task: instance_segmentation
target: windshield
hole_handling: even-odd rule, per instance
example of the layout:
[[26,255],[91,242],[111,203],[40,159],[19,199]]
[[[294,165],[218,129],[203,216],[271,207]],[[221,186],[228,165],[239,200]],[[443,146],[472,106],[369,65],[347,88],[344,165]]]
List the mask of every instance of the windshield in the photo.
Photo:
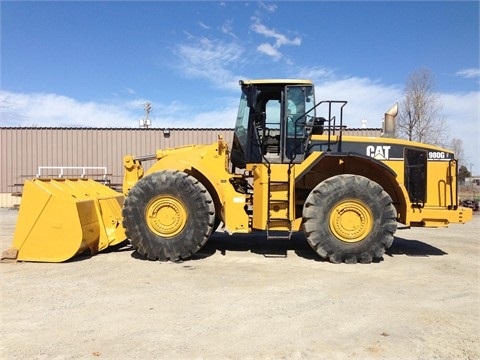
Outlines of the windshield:
[[234,132],[236,139],[237,143],[240,145],[244,152],[246,152],[248,122],[249,118],[249,108],[247,105],[247,96],[242,91],[242,95],[240,101]]

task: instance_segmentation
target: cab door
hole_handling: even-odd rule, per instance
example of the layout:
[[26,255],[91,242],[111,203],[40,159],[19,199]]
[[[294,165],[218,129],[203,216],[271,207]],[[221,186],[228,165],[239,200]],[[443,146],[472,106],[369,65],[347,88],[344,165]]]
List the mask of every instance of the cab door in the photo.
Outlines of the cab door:
[[283,163],[301,163],[304,159],[309,137],[315,116],[313,86],[287,85],[283,93],[283,107],[281,116],[283,120],[281,126],[282,139],[281,143]]

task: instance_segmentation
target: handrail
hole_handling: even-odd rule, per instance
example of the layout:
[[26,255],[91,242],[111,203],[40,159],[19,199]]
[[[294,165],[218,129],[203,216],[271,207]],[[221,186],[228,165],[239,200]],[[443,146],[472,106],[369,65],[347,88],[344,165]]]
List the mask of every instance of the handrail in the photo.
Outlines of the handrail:
[[86,170],[99,170],[103,171],[103,179],[107,181],[107,167],[101,167],[79,166],[80,167],[73,166],[40,166],[39,165],[38,170],[36,177],[39,178],[43,175],[41,174],[42,170],[60,170],[60,171],[58,175],[59,179],[64,177],[64,170],[82,170],[82,172],[80,176],[80,178],[85,178],[86,174]]

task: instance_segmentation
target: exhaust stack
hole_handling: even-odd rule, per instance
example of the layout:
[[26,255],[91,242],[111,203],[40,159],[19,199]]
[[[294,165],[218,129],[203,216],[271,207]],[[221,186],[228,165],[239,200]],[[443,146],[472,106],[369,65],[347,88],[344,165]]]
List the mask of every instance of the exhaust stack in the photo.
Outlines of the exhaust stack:
[[382,137],[387,137],[391,138],[394,137],[395,131],[395,117],[397,116],[398,112],[398,103],[397,103],[389,109],[385,114],[384,121],[384,126]]

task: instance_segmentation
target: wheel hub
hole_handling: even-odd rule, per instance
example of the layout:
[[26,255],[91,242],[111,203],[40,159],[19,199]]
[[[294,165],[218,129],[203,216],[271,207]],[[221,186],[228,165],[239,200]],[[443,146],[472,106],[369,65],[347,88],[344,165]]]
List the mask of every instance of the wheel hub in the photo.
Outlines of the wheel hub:
[[345,242],[353,243],[361,241],[369,234],[372,228],[373,220],[369,207],[362,202],[355,200],[347,200],[337,203],[332,210],[330,216],[330,229],[337,238]]
[[164,237],[172,237],[180,233],[185,226],[187,219],[187,214],[184,205],[176,198],[163,196],[154,199],[147,205],[146,214],[147,224],[150,230],[157,235]]

